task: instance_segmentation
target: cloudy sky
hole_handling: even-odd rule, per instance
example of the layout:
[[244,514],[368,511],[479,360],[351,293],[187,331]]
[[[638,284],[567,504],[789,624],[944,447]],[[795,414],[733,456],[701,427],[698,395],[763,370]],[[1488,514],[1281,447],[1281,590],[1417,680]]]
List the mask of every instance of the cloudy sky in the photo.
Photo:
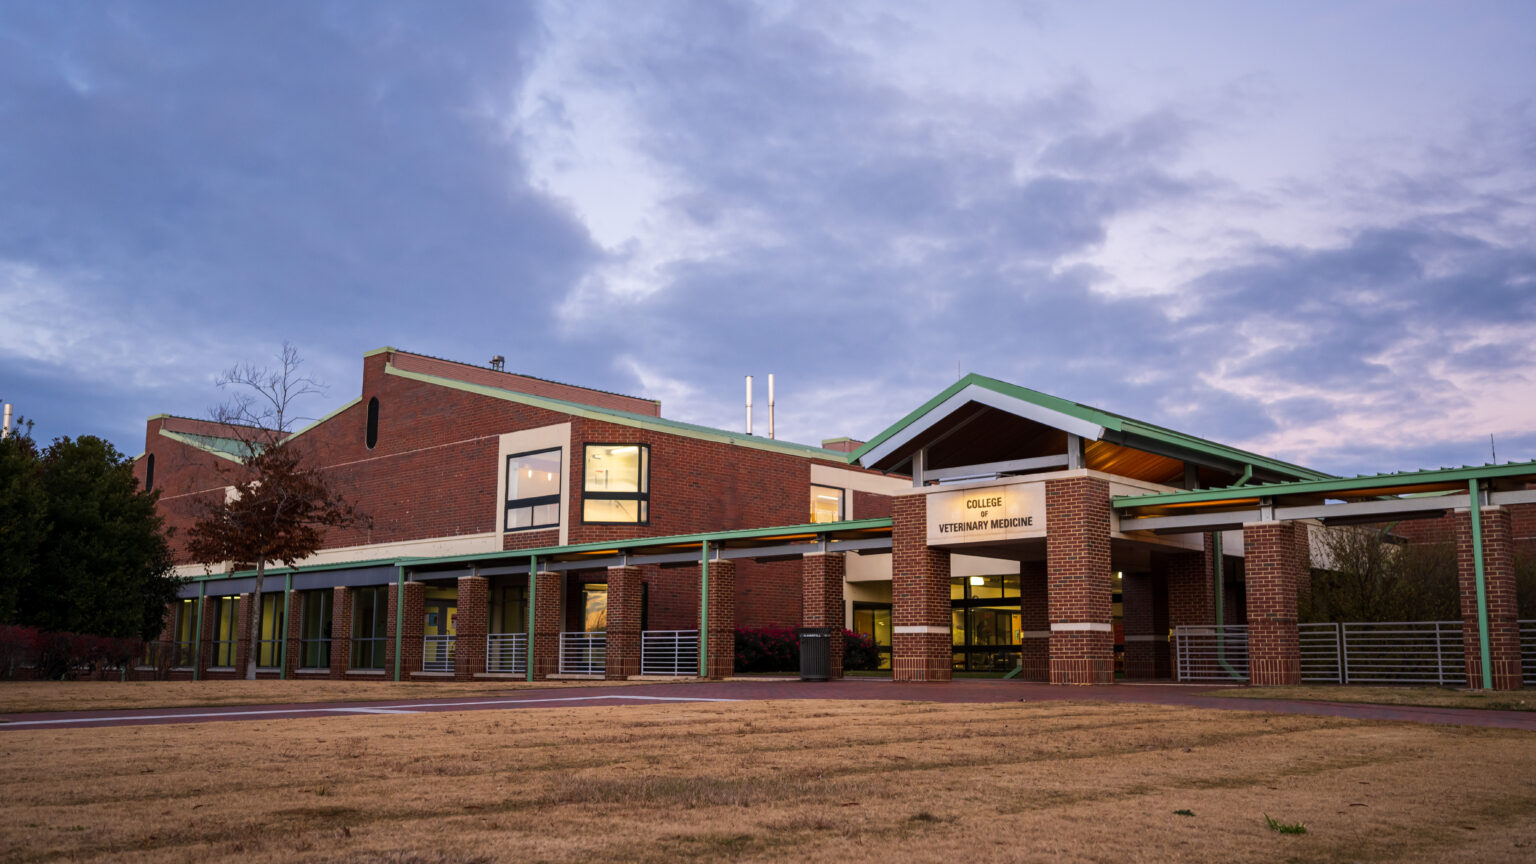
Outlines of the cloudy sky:
[[9,3],[0,5],[0,397],[37,422],[36,436],[103,434],[130,455],[142,450],[144,418],[160,411],[201,417],[221,399],[215,376],[236,361],[268,361],[290,339],[332,389],[307,412],[317,416],[357,395],[362,352],[385,345],[481,364],[500,353],[514,371],[662,399],[665,416],[733,428],[741,423],[742,375],[777,373],[780,436],[801,441],[874,434],[965,372],[977,372],[1339,473],[1483,462],[1536,457],[1536,7],[1528,2],[1043,3],[959,2],[327,3]]

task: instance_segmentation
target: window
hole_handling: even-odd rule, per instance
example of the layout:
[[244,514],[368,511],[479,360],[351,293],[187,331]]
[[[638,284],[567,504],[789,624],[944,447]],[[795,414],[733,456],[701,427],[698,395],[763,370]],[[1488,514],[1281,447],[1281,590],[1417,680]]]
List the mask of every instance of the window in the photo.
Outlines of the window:
[[211,652],[209,665],[216,667],[233,667],[235,663],[237,639],[238,611],[238,596],[227,596],[214,598],[214,623],[213,638],[210,644]]
[[560,524],[562,454],[559,448],[508,456],[507,467],[505,531],[553,527]]
[[1021,634],[1020,583],[1018,574],[951,577],[952,637],[954,668],[975,671],[1005,671],[1017,665],[1020,657]]
[[389,587],[380,586],[354,589],[350,663],[352,669],[383,669],[385,665],[385,652],[387,641],[388,593]]
[[175,648],[173,658],[173,665],[179,667],[193,666],[197,637],[196,606],[197,600],[188,598],[180,601],[176,606],[176,617],[174,633]]
[[845,517],[844,512],[845,490],[839,488],[812,484],[810,488],[810,523],[822,523],[842,521]]
[[283,598],[282,593],[268,593],[263,595],[260,615],[257,666],[264,668],[277,668],[280,664],[283,641],[285,637]]
[[373,450],[378,440],[379,408],[379,401],[377,397],[372,397],[368,403],[365,440],[367,448]]
[[592,523],[627,524],[648,524],[649,490],[648,486],[649,446],[634,444],[586,444],[585,449],[583,495],[583,522]]
[[491,592],[491,603],[490,632],[498,634],[526,633],[526,590],[523,585],[494,587]]
[[144,486],[146,491],[152,490],[154,486],[155,455],[151,453],[146,456],[146,477]]
[[302,598],[300,638],[300,668],[319,669],[329,667],[332,632],[332,610],[334,593],[330,588],[303,592]]
[[584,632],[592,633],[606,631],[608,589],[606,583],[590,583],[583,585],[583,626]]
[[879,657],[878,668],[884,670],[891,669],[892,619],[892,605],[883,603],[853,603],[853,631],[871,638],[876,647]]

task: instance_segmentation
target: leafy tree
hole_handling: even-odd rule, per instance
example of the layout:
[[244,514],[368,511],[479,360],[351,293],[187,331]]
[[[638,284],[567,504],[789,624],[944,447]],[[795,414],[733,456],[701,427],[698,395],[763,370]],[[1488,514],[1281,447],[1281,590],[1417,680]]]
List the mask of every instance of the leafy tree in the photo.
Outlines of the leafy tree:
[[29,435],[23,431],[0,440],[0,560],[5,563],[0,569],[0,623],[16,623],[22,586],[31,582],[37,565],[37,556],[46,538],[46,501],[41,481],[39,455]]
[[165,607],[178,592],[162,522],[155,509],[158,493],[140,490],[129,461],[109,443],[92,436],[58,438],[40,454],[28,436],[22,433],[0,441],[0,551],[6,563],[0,583],[0,614],[4,621],[54,631],[120,638],[153,638],[161,629]]
[[255,679],[258,660],[259,621],[265,569],[273,561],[292,566],[321,548],[327,528],[366,522],[290,439],[296,401],[324,390],[315,380],[300,373],[303,362],[295,348],[285,342],[276,370],[246,365],[236,366],[219,378],[219,386],[236,388],[232,400],[214,412],[214,418],[240,443],[242,458],[239,466],[221,467],[234,491],[222,501],[208,504],[189,531],[188,553],[206,566],[224,562],[254,565],[255,576],[249,622],[246,678]]

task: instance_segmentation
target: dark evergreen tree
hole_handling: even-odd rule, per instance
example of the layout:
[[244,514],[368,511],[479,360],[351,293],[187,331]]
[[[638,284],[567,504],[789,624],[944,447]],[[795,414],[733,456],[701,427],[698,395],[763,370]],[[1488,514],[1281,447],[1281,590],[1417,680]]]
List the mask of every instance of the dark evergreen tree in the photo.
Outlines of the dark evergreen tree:
[[0,440],[0,560],[5,563],[0,569],[0,624],[19,623],[18,614],[23,586],[31,582],[39,553],[45,541],[47,528],[46,501],[42,485],[40,457],[30,436],[23,431]]

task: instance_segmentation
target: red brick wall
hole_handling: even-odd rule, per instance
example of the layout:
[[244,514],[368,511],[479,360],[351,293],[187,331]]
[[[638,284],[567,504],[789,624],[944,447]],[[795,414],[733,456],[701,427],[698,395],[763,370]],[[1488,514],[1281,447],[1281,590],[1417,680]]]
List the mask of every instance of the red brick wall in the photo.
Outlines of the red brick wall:
[[[1052,624],[1050,678],[1053,684],[1094,684],[1113,683],[1112,586],[1110,543],[1110,503],[1108,482],[1091,476],[1046,481],[1047,551],[1050,620]],[[1094,629],[1058,629],[1057,625],[1080,626]]]
[[1215,609],[1213,575],[1213,536],[1208,532],[1203,535],[1205,551],[1174,553],[1165,556],[1168,590],[1168,622],[1171,627],[1215,624]]
[[543,572],[536,575],[534,623],[535,627],[534,642],[531,651],[535,680],[542,680],[558,672],[559,634],[563,628],[563,574],[554,572]]
[[[1481,510],[1485,589],[1489,629],[1490,653],[1494,690],[1513,690],[1522,688],[1522,669],[1517,612],[1516,585],[1513,560],[1512,515],[1508,508],[1492,507]],[[1454,518],[1467,678],[1470,687],[1478,689],[1483,686],[1481,666],[1482,655],[1476,586],[1476,575],[1470,513],[1457,513]]]
[[853,490],[850,504],[849,519],[890,518],[892,513],[892,496],[885,495],[857,490]]
[[1021,562],[1020,570],[1022,647],[1021,653],[1022,670],[1019,677],[1024,681],[1044,682],[1049,681],[1050,640],[1049,636],[1050,624],[1048,601],[1048,583],[1046,562],[1042,561]]
[[1306,547],[1304,536],[1306,525],[1290,522],[1267,522],[1244,524],[1244,538],[1250,661],[1250,683],[1257,685],[1300,684],[1300,661],[1297,619],[1297,585],[1307,560],[1300,554]]
[[712,560],[709,565],[708,626],[698,625],[707,642],[708,669],[700,671],[713,680],[733,675],[735,655],[736,599],[735,585],[736,567],[734,560]]
[[830,646],[832,679],[841,678],[843,669],[843,643],[842,632],[845,626],[844,582],[846,562],[843,553],[805,555],[802,559],[804,595],[803,605],[803,627],[831,627],[832,635]]
[[606,575],[608,589],[606,639],[606,677],[611,680],[623,680],[640,673],[641,631],[643,574],[641,567],[608,567]]
[[[893,679],[900,681],[947,681],[952,679],[953,667],[950,628],[950,556],[947,550],[929,549],[926,543],[926,495],[910,495],[893,498],[892,568],[893,632]],[[905,627],[935,628],[937,632],[898,632]]]
[[352,591],[345,587],[335,587],[333,591],[332,630],[330,647],[331,677],[336,678],[343,677],[350,664],[350,643],[352,627]]
[[1155,641],[1158,637],[1154,625],[1155,620],[1153,578],[1150,572],[1133,573],[1128,572],[1123,574],[1121,590],[1122,596],[1124,647],[1124,671],[1127,679],[1151,679],[1156,677]]
[[[486,638],[489,622],[489,579],[477,576],[464,576],[457,579],[455,654],[455,679],[463,681],[472,680],[473,676],[486,671]],[[417,611],[416,620],[423,621],[424,611]]]

